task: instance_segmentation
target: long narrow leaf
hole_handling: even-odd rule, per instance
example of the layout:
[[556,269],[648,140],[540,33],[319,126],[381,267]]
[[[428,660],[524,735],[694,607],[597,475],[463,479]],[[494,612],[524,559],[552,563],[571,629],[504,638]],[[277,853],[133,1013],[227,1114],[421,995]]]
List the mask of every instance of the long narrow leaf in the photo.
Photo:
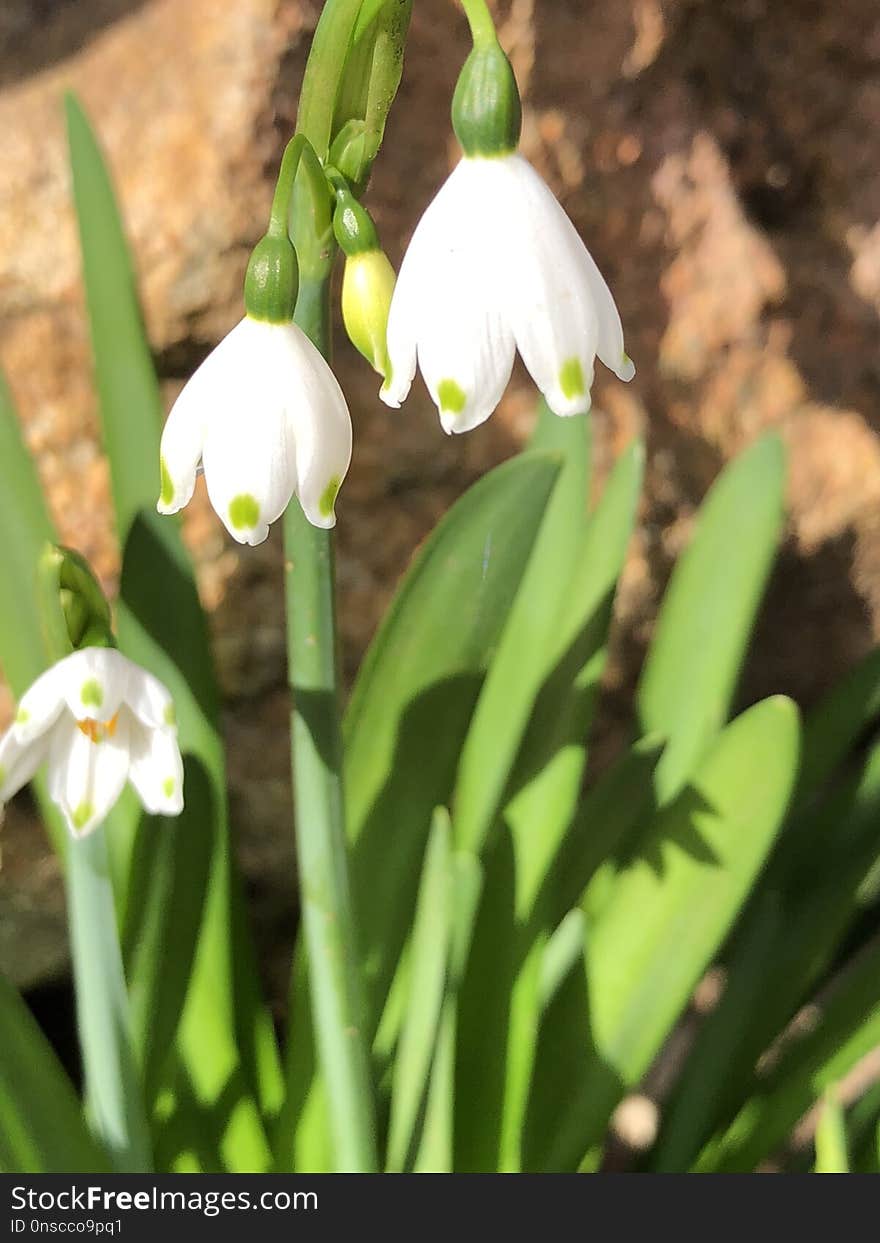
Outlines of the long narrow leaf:
[[16,991],[6,979],[0,976],[0,1148],[0,1169],[9,1173],[49,1173],[106,1172],[111,1168],[108,1158],[86,1128],[80,1104],[72,1085],[39,1027]]
[[643,733],[658,733],[668,741],[657,775],[658,795],[663,802],[676,794],[726,721],[740,668],[776,549],[781,524],[785,465],[782,444],[775,434],[759,440],[723,471],[701,508],[695,537],[677,564],[666,593],[638,691],[640,721]]

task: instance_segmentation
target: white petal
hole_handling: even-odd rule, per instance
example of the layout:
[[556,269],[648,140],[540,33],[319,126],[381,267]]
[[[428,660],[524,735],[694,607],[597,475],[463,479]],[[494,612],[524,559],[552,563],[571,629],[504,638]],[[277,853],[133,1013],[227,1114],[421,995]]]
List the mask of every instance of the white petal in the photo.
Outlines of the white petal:
[[267,537],[269,526],[284,511],[293,493],[296,477],[296,452],[285,414],[285,405],[297,399],[300,378],[295,371],[285,369],[282,343],[291,327],[244,319],[233,332],[238,334],[226,357],[235,364],[227,368],[224,393],[212,415],[203,450],[205,478],[211,503],[234,539],[242,543],[259,544]]
[[170,412],[163,431],[160,445],[161,489],[157,507],[160,513],[169,514],[175,513],[188,503],[193,494],[198,466],[201,459],[207,430],[225,401],[230,372],[235,369],[242,320],[215,348],[197,369],[181,391]]
[[114,733],[95,743],[69,718],[62,718],[52,731],[49,755],[50,779],[50,794],[64,815],[73,836],[84,836],[101,824],[119,797],[129,771],[129,713],[125,709],[119,714]]
[[170,693],[161,681],[133,662],[129,661],[125,702],[139,722],[147,727],[164,729],[172,732],[176,731],[176,716],[174,702]]
[[150,730],[135,722],[131,735],[131,762],[129,778],[148,813],[168,816],[180,814],[183,808],[183,765],[177,742],[174,736],[164,730]]
[[591,287],[585,277],[582,259],[583,246],[566,215],[539,176],[522,157],[514,155],[494,162],[504,180],[505,212],[500,213],[496,244],[509,255],[509,263],[498,271],[503,284],[508,318],[525,365],[554,412],[564,416],[587,411],[598,335],[598,323]]
[[279,364],[285,374],[293,377],[293,387],[287,402],[288,434],[295,446],[296,490],[299,501],[308,520],[317,527],[329,528],[335,525],[334,502],[349,467],[352,449],[352,430],[350,414],[342,391],[329,365],[307,336],[295,324],[279,330],[277,341]]
[[439,192],[419,226],[405,260],[394,298],[403,287],[398,312],[409,338],[415,342],[419,364],[446,431],[464,432],[485,421],[496,407],[510,378],[515,352],[513,335],[506,323],[497,264],[510,262],[510,256],[499,254],[494,235],[499,186],[495,161],[463,159]]
[[70,712],[76,720],[89,719],[104,722],[109,721],[117,714],[125,696],[131,663],[114,648],[85,648],[72,654],[54,667],[62,683],[62,691]]
[[69,657],[56,664],[39,676],[21,698],[12,730],[18,742],[25,744],[35,739],[49,729],[65,706],[65,668]]
[[424,317],[429,310],[437,282],[443,275],[444,256],[450,246],[455,247],[470,237],[466,209],[471,197],[469,181],[471,161],[462,160],[440,188],[418,223],[401,265],[392,299],[387,330],[387,341],[391,372],[379,395],[388,406],[399,407],[408,395],[416,368],[418,342],[423,338]]
[[49,734],[45,733],[23,744],[16,736],[15,731],[10,728],[0,740],[0,807],[8,801],[31,779],[47,755],[49,744]]

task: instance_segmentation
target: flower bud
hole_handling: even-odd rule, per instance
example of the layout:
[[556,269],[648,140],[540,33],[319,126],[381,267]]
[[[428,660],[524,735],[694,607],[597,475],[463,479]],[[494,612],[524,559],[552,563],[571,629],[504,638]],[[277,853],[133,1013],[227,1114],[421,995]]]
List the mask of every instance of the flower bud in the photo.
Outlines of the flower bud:
[[341,300],[344,325],[350,340],[384,380],[389,374],[387,347],[387,327],[389,311],[396,280],[394,269],[383,251],[376,249],[346,258]]
[[342,178],[336,181],[337,204],[333,220],[334,234],[346,258],[342,292],[342,311],[344,324],[350,340],[383,378],[389,376],[386,339],[388,316],[396,279],[392,266],[381,248],[375,226],[368,212],[356,199]]
[[521,132],[522,116],[520,97],[510,62],[497,42],[476,45],[466,60],[457,83],[452,103],[452,120],[454,131],[465,154],[470,157],[490,157],[508,155],[517,149]]
[[251,254],[246,275],[244,295],[247,314],[252,319],[277,324],[288,323],[292,320],[296,304],[299,281],[298,263],[294,247],[287,236],[270,231],[258,243]]
[[110,607],[87,561],[75,550],[50,544],[46,546],[38,566],[42,618],[45,638],[55,657],[59,659],[69,652],[85,647],[102,647],[115,646]]

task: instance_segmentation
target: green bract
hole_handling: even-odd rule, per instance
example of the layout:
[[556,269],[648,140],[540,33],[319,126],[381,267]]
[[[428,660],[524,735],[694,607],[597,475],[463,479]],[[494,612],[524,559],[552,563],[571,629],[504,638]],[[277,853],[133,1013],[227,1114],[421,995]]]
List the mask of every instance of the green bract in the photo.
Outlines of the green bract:
[[488,46],[477,44],[467,58],[456,85],[452,107],[452,124],[466,157],[491,157],[511,154],[518,146],[521,131],[522,115],[520,96],[510,62],[496,41]]
[[247,314],[254,319],[277,324],[289,323],[293,317],[296,304],[299,280],[296,253],[287,236],[275,236],[267,233],[255,247],[250,258],[246,275],[244,297]]

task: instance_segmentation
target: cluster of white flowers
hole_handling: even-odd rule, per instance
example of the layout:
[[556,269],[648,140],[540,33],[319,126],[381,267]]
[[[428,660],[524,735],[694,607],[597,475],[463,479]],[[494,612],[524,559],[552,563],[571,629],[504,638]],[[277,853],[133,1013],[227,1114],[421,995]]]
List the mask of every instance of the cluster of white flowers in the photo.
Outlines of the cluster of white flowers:
[[[552,411],[563,417],[588,411],[596,356],[622,380],[631,380],[635,368],[625,352],[620,317],[611,292],[575,228],[542,178],[517,150],[512,131],[487,152],[463,139],[465,154],[422,217],[404,259],[396,285],[364,211],[348,194],[340,219],[354,230],[343,292],[344,319],[354,342],[384,376],[381,398],[398,408],[408,395],[418,364],[447,433],[463,433],[487,420],[508,385],[517,348]],[[327,363],[297,325],[246,316],[208,357],[183,390],[169,416],[162,441],[160,513],[175,513],[190,500],[200,462],[211,502],[234,539],[252,545],[262,541],[295,492],[308,519],[319,527],[335,525],[334,500],[350,464],[352,426],[345,399]],[[516,92],[507,60],[496,46],[482,52],[510,95]],[[510,101],[518,134],[518,97]],[[387,344],[378,340],[387,326]]]
[[[522,110],[511,67],[487,26],[462,71],[453,105],[453,123],[465,154],[425,213],[412,238],[396,282],[368,215],[337,170],[326,169],[327,193],[338,198],[333,230],[348,259],[341,308],[350,337],[384,378],[380,396],[391,407],[402,405],[419,366],[447,434],[465,432],[484,422],[497,406],[509,381],[517,349],[550,408],[561,417],[588,411],[596,356],[623,381],[634,376],[613,296],[573,225],[536,170],[517,152]],[[193,374],[170,411],[161,442],[159,512],[173,515],[190,501],[201,469],[211,503],[231,535],[240,543],[260,544],[295,494],[309,522],[324,529],[335,525],[335,500],[350,465],[353,429],[347,403],[329,364],[292,318],[297,288],[297,259],[287,233],[288,208],[299,161],[305,153],[322,182],[326,174],[300,135],[286,149],[269,231],[253,253],[244,292],[248,312]],[[148,811],[172,815],[182,810],[182,768],[170,695],[157,680],[112,649],[87,648],[64,659],[37,680],[23,698],[16,721],[0,742],[0,808],[48,759],[50,793],[74,835],[86,834],[104,819],[128,778]]]

